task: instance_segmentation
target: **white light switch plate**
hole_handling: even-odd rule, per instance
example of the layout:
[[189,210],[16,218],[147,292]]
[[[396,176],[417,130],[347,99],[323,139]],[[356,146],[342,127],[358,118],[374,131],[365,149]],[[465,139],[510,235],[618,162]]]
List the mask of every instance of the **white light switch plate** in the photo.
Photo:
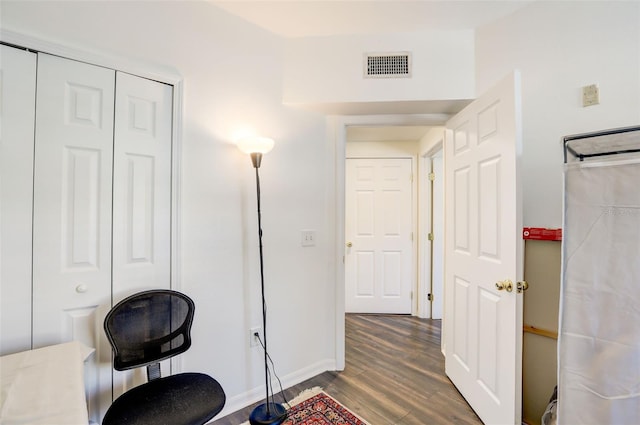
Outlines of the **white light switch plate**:
[[599,104],[599,87],[595,84],[590,85],[582,87],[582,99],[583,107],[595,105]]
[[315,246],[316,242],[316,232],[313,230],[302,230],[301,233],[301,246],[306,247],[311,246]]

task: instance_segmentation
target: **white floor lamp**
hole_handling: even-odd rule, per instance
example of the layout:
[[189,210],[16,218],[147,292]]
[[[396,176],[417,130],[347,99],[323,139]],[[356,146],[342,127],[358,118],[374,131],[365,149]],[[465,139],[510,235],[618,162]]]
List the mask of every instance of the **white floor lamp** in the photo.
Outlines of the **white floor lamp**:
[[261,137],[250,137],[241,139],[237,143],[238,148],[243,152],[250,155],[255,172],[256,180],[258,229],[260,269],[261,286],[262,306],[263,332],[263,342],[265,369],[265,403],[258,405],[252,412],[249,419],[251,425],[275,425],[280,424],[287,418],[287,412],[284,405],[274,402],[271,387],[268,363],[269,359],[267,348],[266,306],[265,297],[262,235],[261,214],[261,204],[259,170],[263,154],[268,153],[273,148],[274,142],[272,139]]

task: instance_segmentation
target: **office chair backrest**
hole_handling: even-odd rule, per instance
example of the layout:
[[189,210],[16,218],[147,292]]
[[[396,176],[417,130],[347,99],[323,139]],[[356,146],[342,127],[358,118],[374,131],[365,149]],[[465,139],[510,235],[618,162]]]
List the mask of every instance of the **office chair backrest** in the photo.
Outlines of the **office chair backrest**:
[[[149,290],[132,295],[119,302],[110,310],[105,319],[104,324],[105,331],[114,352],[114,369],[119,370],[125,370],[145,366],[149,367],[164,360],[186,351],[191,345],[190,331],[194,314],[194,303],[187,295],[171,290]],[[159,364],[157,370],[159,378]]]

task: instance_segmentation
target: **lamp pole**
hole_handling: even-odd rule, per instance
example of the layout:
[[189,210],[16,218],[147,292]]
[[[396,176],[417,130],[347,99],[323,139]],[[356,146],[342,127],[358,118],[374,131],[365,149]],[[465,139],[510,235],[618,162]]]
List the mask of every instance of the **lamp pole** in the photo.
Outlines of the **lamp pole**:
[[266,304],[264,279],[263,250],[261,216],[261,198],[259,172],[259,168],[261,163],[262,155],[261,153],[251,153],[251,157],[255,172],[256,185],[257,205],[257,215],[258,225],[259,247],[260,270],[261,288],[262,312],[264,348],[265,376],[266,402],[266,415],[270,417],[270,405],[271,403],[269,395],[269,380],[267,342],[266,313]]
[[[259,247],[260,272],[261,290],[264,355],[265,377],[265,403],[258,405],[251,413],[249,419],[251,425],[277,425],[282,423],[287,416],[287,412],[284,406],[273,401],[273,394],[270,395],[270,377],[268,365],[269,358],[267,348],[267,335],[266,306],[264,276],[262,232],[261,215],[261,193],[259,173],[263,152],[250,151],[251,160],[255,171],[256,182],[257,212]],[[269,139],[264,139],[270,142],[270,145],[266,151],[270,150],[274,142]]]

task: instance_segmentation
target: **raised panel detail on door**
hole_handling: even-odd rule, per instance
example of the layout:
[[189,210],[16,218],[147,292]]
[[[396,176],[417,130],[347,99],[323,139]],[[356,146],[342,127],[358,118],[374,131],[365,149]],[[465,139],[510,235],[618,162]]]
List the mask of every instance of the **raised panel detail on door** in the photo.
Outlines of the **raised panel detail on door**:
[[469,167],[462,167],[454,171],[454,178],[453,184],[455,188],[454,211],[454,230],[455,251],[462,252],[468,253],[470,249],[469,231],[470,223],[470,202],[468,194],[470,185],[470,171]]
[[0,44],[0,152],[0,355],[10,354],[31,348],[31,280],[32,258],[32,210],[33,188],[33,150],[36,86],[36,57],[34,53],[6,46]]
[[127,163],[127,206],[125,226],[126,254],[125,264],[129,265],[146,263],[151,265],[154,261],[153,246],[154,240],[153,236],[154,224],[154,185],[155,161],[154,157],[130,154],[126,155]]
[[356,255],[357,282],[356,283],[356,297],[371,297],[374,295],[375,273],[375,261],[374,259],[375,255],[373,251],[359,251]]
[[61,210],[62,222],[61,243],[62,265],[67,271],[96,270],[100,269],[100,241],[109,235],[100,235],[100,192],[104,184],[101,178],[101,151],[97,149],[80,149],[72,147],[64,147],[63,151],[62,170],[62,199]]
[[499,195],[501,191],[501,157],[489,158],[478,163],[478,188],[479,194],[478,199],[479,229],[479,255],[486,259],[492,259],[499,262],[501,258],[499,237],[500,233],[499,227],[500,225],[500,212]]
[[111,105],[104,105],[102,100],[103,96],[103,89],[98,87],[93,87],[69,82],[66,84],[65,99],[65,118],[67,124],[81,125],[90,127],[101,128],[103,124],[103,106],[111,108]]
[[485,391],[493,397],[498,404],[502,398],[499,392],[499,365],[501,353],[498,352],[500,334],[495,324],[500,322],[501,319],[499,306],[500,298],[493,293],[483,289],[479,289],[478,300],[478,316],[480,319],[477,325],[479,343],[477,348],[478,352],[479,364],[483,366],[477,369],[477,381],[484,387]]
[[470,305],[469,282],[457,276],[454,276],[453,301],[453,329],[454,339],[452,347],[452,353],[457,361],[464,369],[469,370],[469,333],[466,331],[469,325],[467,313],[471,307]]
[[356,193],[355,197],[354,212],[357,217],[356,222],[356,234],[359,236],[372,236],[374,233],[374,225],[375,223],[373,213],[374,215],[374,192],[369,190],[361,190]]
[[402,279],[404,272],[402,269],[403,264],[402,262],[403,252],[385,250],[382,255],[383,261],[383,287],[382,296],[394,298],[402,296]]

